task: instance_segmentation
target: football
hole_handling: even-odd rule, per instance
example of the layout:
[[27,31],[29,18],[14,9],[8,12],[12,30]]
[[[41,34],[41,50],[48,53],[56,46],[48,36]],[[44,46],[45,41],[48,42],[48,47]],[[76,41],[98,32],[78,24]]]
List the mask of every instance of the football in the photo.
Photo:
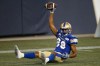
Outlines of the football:
[[45,4],[45,8],[49,10],[52,10],[58,6],[56,4],[52,2],[49,2]]

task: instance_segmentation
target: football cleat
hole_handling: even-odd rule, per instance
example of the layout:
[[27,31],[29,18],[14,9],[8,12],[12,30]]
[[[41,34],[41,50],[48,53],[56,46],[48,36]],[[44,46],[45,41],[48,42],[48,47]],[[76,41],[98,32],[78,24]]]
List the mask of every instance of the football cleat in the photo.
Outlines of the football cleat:
[[49,62],[49,58],[45,58],[45,61],[44,63],[46,66],[47,62]]
[[23,57],[24,57],[24,53],[22,53],[19,49],[17,45],[15,45],[15,52],[16,58],[20,58],[19,59]]

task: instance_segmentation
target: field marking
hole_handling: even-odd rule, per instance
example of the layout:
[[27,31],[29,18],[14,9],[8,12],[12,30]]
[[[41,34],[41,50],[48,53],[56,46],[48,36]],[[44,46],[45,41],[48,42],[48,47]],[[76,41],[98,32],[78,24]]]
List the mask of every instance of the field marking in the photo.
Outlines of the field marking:
[[[20,50],[23,52],[28,52],[39,51],[50,50],[54,50],[54,48],[44,48],[42,49],[30,49]],[[78,50],[88,50],[93,49],[100,48],[100,46],[87,46],[85,47],[77,47]],[[0,53],[14,53],[14,50],[7,50],[5,51],[0,51]]]

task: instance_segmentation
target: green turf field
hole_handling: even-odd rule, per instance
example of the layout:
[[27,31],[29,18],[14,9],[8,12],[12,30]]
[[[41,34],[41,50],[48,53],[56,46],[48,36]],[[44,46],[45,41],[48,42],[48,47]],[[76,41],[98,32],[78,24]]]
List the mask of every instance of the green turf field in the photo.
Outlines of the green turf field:
[[[85,51],[82,50],[78,50],[78,56],[75,58],[74,59],[70,59],[70,58],[65,61],[66,62],[60,63],[49,63],[45,66],[100,66],[100,48],[95,48],[97,49],[89,49]],[[56,45],[56,40],[54,39],[47,39],[45,40],[25,40],[21,41],[23,40],[17,41],[0,41],[0,51],[9,50],[14,50],[14,45],[17,44],[21,50],[26,49],[33,49],[48,48],[54,48]],[[21,59],[17,59],[15,58],[15,54],[13,53],[0,53],[0,66],[43,66],[41,63],[43,62],[39,59],[23,59],[25,58]],[[93,46],[100,46],[100,38],[79,38],[79,44],[78,42],[77,47]]]

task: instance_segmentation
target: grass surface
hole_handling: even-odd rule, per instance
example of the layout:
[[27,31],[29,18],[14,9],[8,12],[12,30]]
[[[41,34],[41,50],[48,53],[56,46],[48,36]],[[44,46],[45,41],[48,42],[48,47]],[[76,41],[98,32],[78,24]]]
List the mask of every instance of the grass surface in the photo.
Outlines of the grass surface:
[[[70,58],[65,61],[66,62],[60,63],[49,63],[45,66],[100,66],[100,50],[99,48],[97,49],[90,49],[90,51],[78,51],[78,56],[76,58],[70,59]],[[15,41],[0,41],[0,51],[5,50],[12,50],[14,49],[14,45],[16,44],[18,45],[20,49],[33,49],[40,48],[38,49],[43,48],[54,48],[56,45],[56,40],[54,39],[48,39],[44,40],[31,40]],[[41,63],[43,62],[39,59],[24,59],[26,58],[21,59],[17,59],[15,58],[15,54],[13,53],[1,53],[0,56],[0,66],[43,66]],[[100,38],[79,38],[79,43],[77,44],[78,48],[80,45],[81,47],[86,46],[100,46]]]

